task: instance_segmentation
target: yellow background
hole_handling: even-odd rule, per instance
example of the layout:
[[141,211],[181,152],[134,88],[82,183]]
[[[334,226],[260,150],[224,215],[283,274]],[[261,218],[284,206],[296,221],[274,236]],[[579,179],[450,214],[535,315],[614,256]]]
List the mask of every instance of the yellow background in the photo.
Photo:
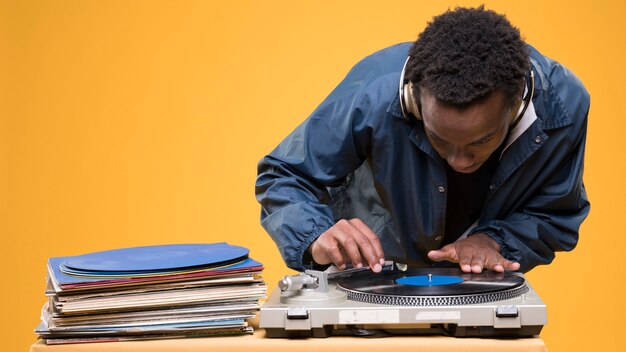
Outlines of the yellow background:
[[[430,18],[452,6],[481,4],[473,1],[90,1],[0,1],[0,225],[2,256],[0,318],[3,350],[25,350],[33,340],[43,298],[46,258],[122,247],[157,244],[226,241],[251,248],[252,256],[266,265],[265,276],[271,287],[287,272],[274,245],[259,224],[259,207],[254,198],[255,164],[315,108],[359,58],[397,42],[414,40]],[[593,209],[583,225],[578,249],[570,253],[560,253],[552,265],[536,269],[527,275],[548,306],[549,322],[541,334],[551,351],[618,350],[626,316],[623,270],[626,242],[622,227],[626,218],[624,170],[626,148],[625,1],[486,1],[487,7],[506,14],[530,44],[573,70],[585,83],[592,97],[587,146],[585,181]]]

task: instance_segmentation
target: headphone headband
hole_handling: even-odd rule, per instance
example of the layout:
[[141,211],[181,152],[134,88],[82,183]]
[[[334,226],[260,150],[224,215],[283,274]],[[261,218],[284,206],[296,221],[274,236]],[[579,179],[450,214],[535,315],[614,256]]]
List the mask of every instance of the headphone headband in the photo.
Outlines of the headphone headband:
[[525,91],[522,100],[522,104],[521,104],[517,115],[514,121],[510,124],[509,128],[510,130],[516,127],[519,122],[526,111],[532,100],[534,93],[534,74],[531,67],[529,71],[529,75],[527,79],[525,79],[526,83]]
[[[405,73],[407,65],[411,57],[409,55],[404,64],[400,75],[399,86],[399,98],[401,110],[403,117],[408,119],[412,115],[418,120],[422,119],[420,106],[418,104],[416,100],[413,96],[413,83],[405,79]],[[517,115],[511,124],[510,129],[514,128],[521,119],[531,102],[534,94],[534,73],[530,68],[528,78],[525,79],[526,85],[524,95]]]

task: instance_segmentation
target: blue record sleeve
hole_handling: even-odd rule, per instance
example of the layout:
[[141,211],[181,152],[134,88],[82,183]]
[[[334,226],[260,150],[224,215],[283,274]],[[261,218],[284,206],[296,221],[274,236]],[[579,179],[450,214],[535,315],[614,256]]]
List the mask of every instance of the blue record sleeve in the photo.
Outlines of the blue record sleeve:
[[63,264],[70,271],[81,272],[87,275],[95,275],[99,272],[112,273],[117,272],[130,273],[174,271],[194,267],[212,267],[224,265],[240,261],[248,257],[249,251],[246,247],[231,245],[225,242],[220,243],[198,244],[178,244],[147,246],[117,249],[90,253],[66,258]]
[[[85,277],[66,275],[60,270],[60,266],[70,257],[58,257],[47,259],[51,277],[59,286],[70,285],[93,284],[102,282],[111,283],[120,283],[131,282],[136,279],[150,279],[155,280],[163,276],[156,275],[148,278],[142,277],[137,278],[133,277],[112,278],[92,277]],[[263,269],[263,265],[259,262],[250,258],[243,259],[243,261],[228,265],[208,269],[195,273],[199,277],[213,276],[227,274],[232,272],[237,273],[244,273]]]

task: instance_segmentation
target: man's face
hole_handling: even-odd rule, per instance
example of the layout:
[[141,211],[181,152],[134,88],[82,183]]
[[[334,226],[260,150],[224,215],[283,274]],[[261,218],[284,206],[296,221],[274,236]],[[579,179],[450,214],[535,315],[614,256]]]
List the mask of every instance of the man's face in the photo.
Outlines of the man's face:
[[501,93],[494,93],[482,101],[465,108],[461,109],[440,104],[434,96],[426,89],[421,90],[421,111],[426,134],[432,146],[437,152],[455,171],[463,173],[471,173],[476,171],[502,143],[507,134],[510,122],[514,116],[512,112],[518,110],[507,107]]

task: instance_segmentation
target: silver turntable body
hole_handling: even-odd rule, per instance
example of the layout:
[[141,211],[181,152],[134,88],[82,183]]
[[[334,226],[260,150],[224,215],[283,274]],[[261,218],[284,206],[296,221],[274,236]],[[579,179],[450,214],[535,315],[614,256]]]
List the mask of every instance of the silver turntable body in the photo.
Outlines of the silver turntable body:
[[[385,285],[375,280],[364,289],[354,288],[343,283],[368,281],[369,275],[376,276],[367,269],[360,268],[341,271],[334,269],[323,271],[308,270],[303,273],[284,277],[260,310],[260,327],[265,329],[267,337],[326,337],[334,335],[349,335],[372,336],[440,334],[462,337],[472,336],[489,337],[529,337],[538,335],[547,321],[545,304],[523,276],[518,273],[507,273],[508,285],[494,290],[482,288],[490,282],[467,280],[472,285],[479,288],[479,292],[447,294],[416,294],[412,291],[388,294]],[[386,261],[382,273],[393,278],[401,276],[406,267]],[[429,280],[442,269],[419,269]]]

